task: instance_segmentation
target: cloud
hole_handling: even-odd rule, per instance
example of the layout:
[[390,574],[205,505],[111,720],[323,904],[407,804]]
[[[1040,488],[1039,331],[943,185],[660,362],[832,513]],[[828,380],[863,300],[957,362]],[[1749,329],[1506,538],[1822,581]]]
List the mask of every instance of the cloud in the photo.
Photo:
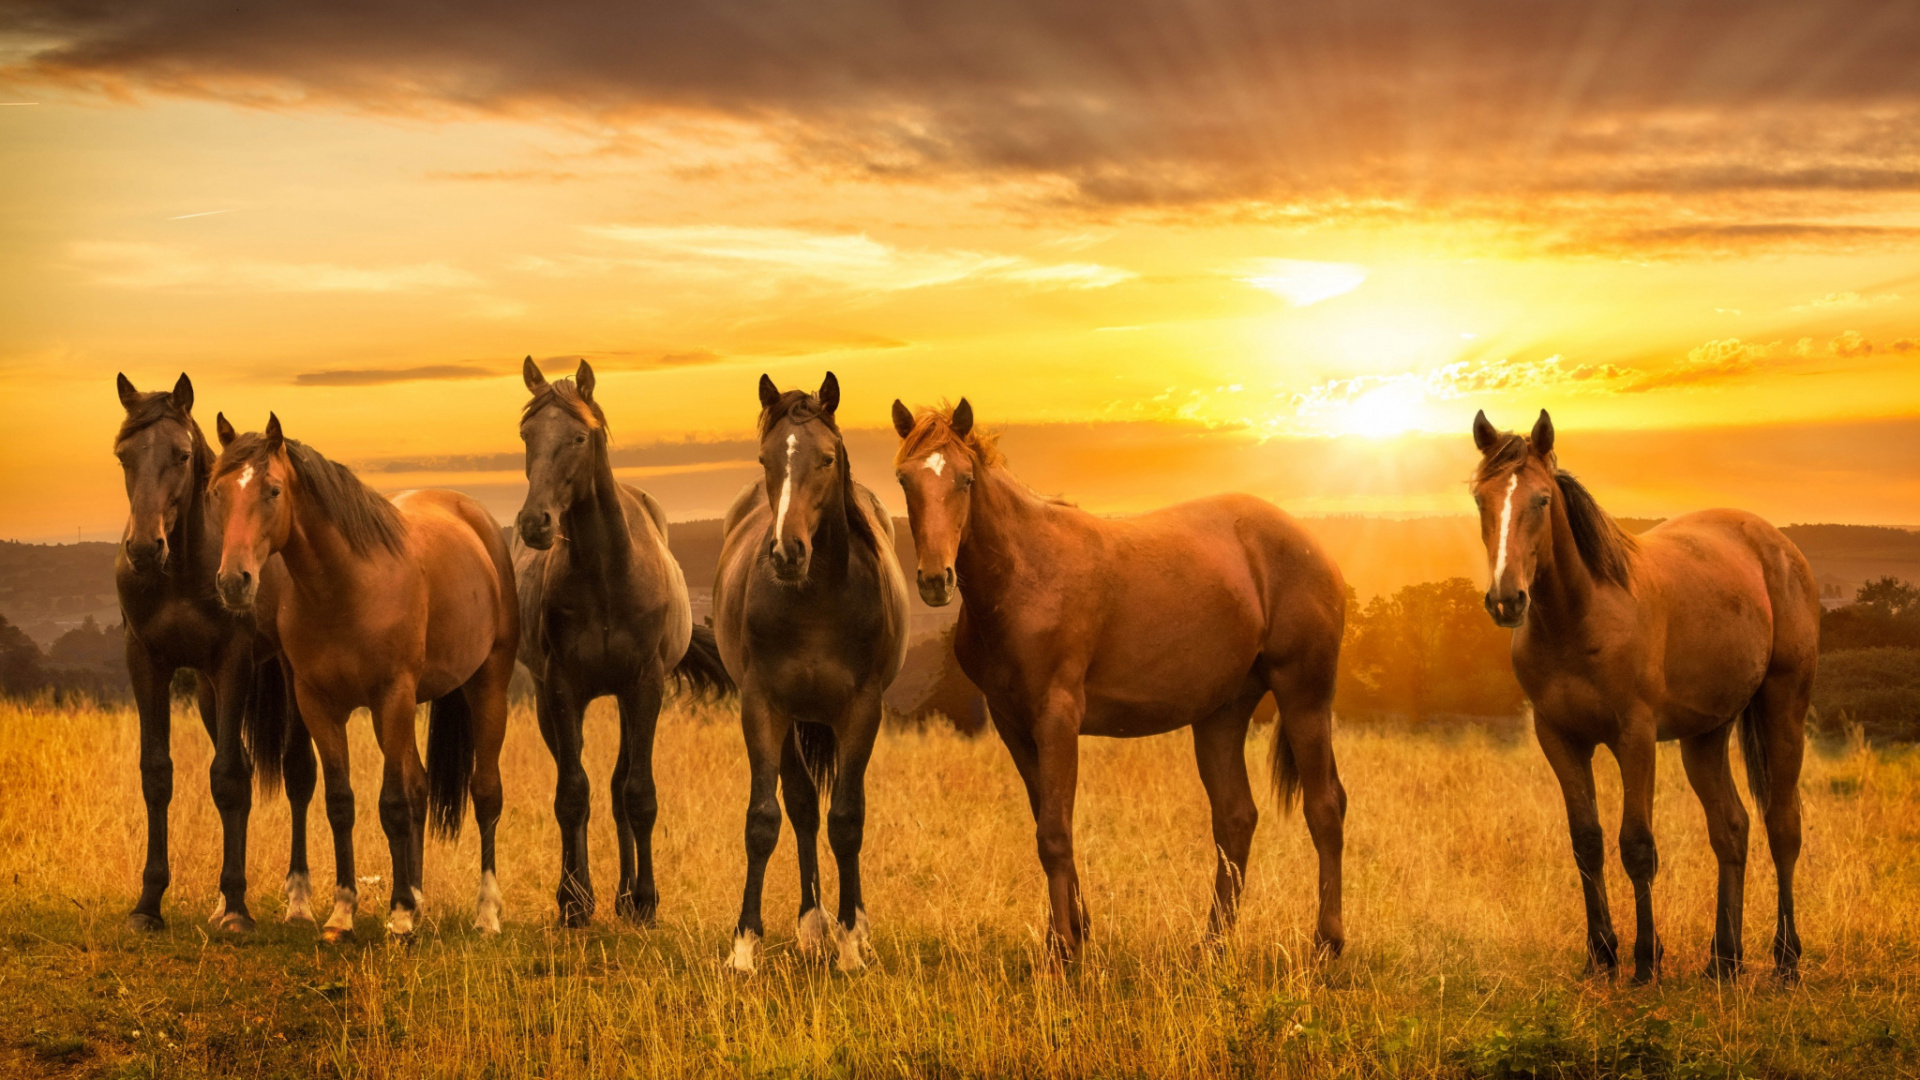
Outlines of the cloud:
[[503,377],[514,372],[468,364],[442,364],[402,368],[372,369],[340,369],[296,374],[290,382],[305,386],[354,387],[421,381],[464,380]]
[[[1618,242],[1643,244],[1866,242],[1889,234],[1804,227],[1854,196],[1920,191],[1920,8],[1882,0],[1675,2],[1652,12],[1605,1],[1367,0],[1342,4],[1121,0],[1093,7],[1060,0],[928,0],[905,7],[880,0],[775,0],[658,6],[588,0],[559,9],[489,0],[461,6],[458,18],[426,0],[324,6],[191,0],[114,5],[81,0],[19,0],[0,15],[0,29],[15,41],[0,62],[0,80],[126,95],[164,93],[287,108],[342,107],[385,113],[579,117],[611,135],[694,118],[744,125],[784,147],[792,164],[880,182],[990,178],[1028,185],[1032,198],[1088,209],[1258,204],[1284,212],[1373,202],[1420,214],[1492,196],[1533,198],[1527,228],[1552,236],[1577,212],[1596,223],[1620,219],[1617,199],[1632,199],[1662,218]],[[1703,205],[1728,214],[1725,226],[1691,227]],[[1733,207],[1723,201],[1763,196],[1780,205]]]
[[695,262],[713,268],[779,273],[817,279],[860,291],[910,290],[983,279],[1009,281],[1036,287],[1105,288],[1134,278],[1131,271],[1088,263],[1039,264],[1020,256],[956,250],[915,250],[892,246],[862,234],[827,234],[791,229],[724,226],[652,226],[608,225],[589,227],[590,234],[643,250],[650,259],[673,263]]
[[299,263],[205,256],[188,249],[145,243],[83,241],[70,245],[71,260],[90,271],[96,283],[117,288],[166,291],[351,292],[406,292],[474,288],[484,283],[471,273],[439,262],[375,268],[351,267],[328,263]]
[[1268,258],[1250,260],[1229,273],[1242,283],[1284,298],[1297,307],[1305,307],[1352,291],[1364,283],[1368,276],[1365,268],[1355,264]]

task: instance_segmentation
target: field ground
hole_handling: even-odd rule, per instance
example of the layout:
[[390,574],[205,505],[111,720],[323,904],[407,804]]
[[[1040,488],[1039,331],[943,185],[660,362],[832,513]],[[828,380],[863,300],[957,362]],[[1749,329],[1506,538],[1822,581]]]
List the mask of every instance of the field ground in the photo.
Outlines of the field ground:
[[[499,841],[509,926],[493,941],[469,931],[477,871],[475,829],[428,848],[426,926],[411,947],[383,942],[384,883],[362,889],[358,942],[329,948],[306,926],[279,923],[288,821],[283,799],[259,797],[249,849],[256,936],[210,939],[203,921],[216,893],[217,821],[206,790],[207,739],[190,711],[175,716],[174,884],[159,935],[122,929],[137,887],[144,838],[132,713],[0,706],[0,1076],[1112,1076],[1437,1075],[1910,1076],[1920,1064],[1920,757],[1844,747],[1809,755],[1799,917],[1807,946],[1804,983],[1784,989],[1764,973],[1775,904],[1763,830],[1755,828],[1746,920],[1750,974],[1727,986],[1702,979],[1715,876],[1702,816],[1671,747],[1661,748],[1656,899],[1670,976],[1653,989],[1582,978],[1580,906],[1557,789],[1532,743],[1343,731],[1337,751],[1349,792],[1345,958],[1324,964],[1309,958],[1313,856],[1301,820],[1267,810],[1256,842],[1244,918],[1231,948],[1201,948],[1211,867],[1205,806],[1186,736],[1085,744],[1077,841],[1095,929],[1087,962],[1064,976],[1038,965],[1044,900],[1025,803],[1003,747],[939,732],[889,731],[873,758],[865,864],[878,960],[851,977],[793,955],[794,843],[786,831],[769,876],[769,955],[751,979],[722,969],[743,875],[744,754],[733,719],[720,709],[670,710],[659,734],[661,926],[638,932],[604,915],[592,930],[568,933],[552,925],[558,837],[550,811],[553,769],[528,714],[517,710],[506,752],[507,806]],[[589,719],[597,883],[607,912],[615,876],[605,783],[613,757],[613,724],[604,701]],[[375,803],[378,761],[365,721],[354,722],[361,873],[387,874]],[[318,800],[312,826],[317,894],[332,875]],[[1628,887],[1610,855],[1614,911],[1631,913]],[[1601,800],[1617,814],[1618,783],[1605,762]],[[1264,763],[1264,732],[1247,749]]]

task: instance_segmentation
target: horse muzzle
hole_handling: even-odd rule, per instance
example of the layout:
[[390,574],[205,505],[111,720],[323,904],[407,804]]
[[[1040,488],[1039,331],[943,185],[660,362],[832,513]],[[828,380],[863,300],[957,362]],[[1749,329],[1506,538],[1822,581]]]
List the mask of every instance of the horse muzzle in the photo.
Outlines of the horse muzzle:
[[133,539],[126,540],[123,546],[130,564],[138,571],[149,572],[162,568],[166,562],[168,554],[168,544],[164,537],[143,540]]
[[932,607],[944,607],[952,601],[955,590],[956,575],[953,566],[947,566],[938,574],[930,574],[925,571],[918,571],[916,576],[918,589],[923,602]]
[[223,571],[216,576],[216,588],[222,604],[231,611],[238,613],[251,612],[257,590],[257,576],[248,571]]
[[808,577],[810,566],[810,546],[805,542],[798,539],[783,541],[776,539],[771,542],[769,550],[769,563],[775,579],[786,584],[798,584]]
[[516,521],[515,526],[516,534],[525,546],[534,550],[549,550],[553,545],[556,533],[551,512],[543,512],[537,515],[529,511],[521,514]]
[[1498,597],[1491,591],[1486,594],[1484,601],[1486,609],[1497,625],[1509,629],[1518,627],[1523,621],[1529,606],[1529,598],[1526,590],[1520,590],[1510,597]]

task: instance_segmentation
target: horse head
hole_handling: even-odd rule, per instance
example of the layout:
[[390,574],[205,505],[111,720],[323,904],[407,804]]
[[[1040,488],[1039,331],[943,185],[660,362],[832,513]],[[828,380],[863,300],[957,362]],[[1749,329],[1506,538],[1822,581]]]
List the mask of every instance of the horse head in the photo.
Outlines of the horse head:
[[287,544],[296,512],[294,472],[277,415],[271,415],[263,433],[237,434],[222,413],[217,418],[217,433],[223,449],[209,480],[209,493],[215,521],[221,533],[221,558],[215,580],[221,603],[234,612],[250,612],[264,563]]
[[835,375],[829,371],[816,395],[797,390],[780,391],[764,373],[758,387],[762,406],[759,460],[765,473],[766,494],[775,519],[768,541],[768,555],[775,578],[789,584],[804,581],[809,574],[816,533],[831,514],[845,514],[850,475],[844,444],[834,418],[841,392]]
[[1489,586],[1484,604],[1497,625],[1510,628],[1519,626],[1528,610],[1530,589],[1543,552],[1553,544],[1552,501],[1559,492],[1553,451],[1555,434],[1547,412],[1543,409],[1529,436],[1497,431],[1481,411],[1476,415],[1472,433],[1482,457],[1471,482],[1489,562]]
[[593,495],[597,465],[607,454],[609,430],[601,407],[594,401],[595,375],[590,365],[582,360],[573,378],[549,383],[530,356],[523,363],[523,378],[532,397],[524,408],[519,431],[524,443],[528,494],[515,522],[518,535],[527,546],[540,551],[551,548],[558,534],[558,523],[575,504]]
[[892,420],[903,442],[896,456],[896,473],[905,493],[917,557],[916,580],[921,597],[929,606],[944,606],[952,601],[957,585],[955,562],[970,519],[972,489],[977,471],[989,463],[983,459],[981,443],[971,438],[974,412],[965,397],[950,411],[923,410],[917,418],[899,399],[893,405]]
[[187,374],[182,374],[171,392],[140,393],[123,373],[118,378],[118,393],[126,414],[112,450],[122,466],[129,504],[129,517],[121,544],[128,560],[139,571],[154,571],[165,565],[170,555],[170,538],[194,499],[203,467],[212,456],[192,419],[193,389]]

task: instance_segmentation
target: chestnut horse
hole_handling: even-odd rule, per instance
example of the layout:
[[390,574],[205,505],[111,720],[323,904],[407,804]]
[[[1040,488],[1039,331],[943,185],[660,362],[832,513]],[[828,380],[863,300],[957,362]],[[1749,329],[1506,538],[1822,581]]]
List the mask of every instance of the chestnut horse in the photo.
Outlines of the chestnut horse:
[[1764,815],[1778,880],[1778,918],[1772,951],[1778,975],[1795,978],[1801,947],[1794,918],[1793,874],[1802,838],[1798,783],[1817,654],[1820,607],[1815,577],[1800,551],[1772,525],[1744,511],[1710,510],[1675,517],[1635,538],[1622,531],[1573,477],[1557,468],[1552,422],[1543,410],[1529,437],[1497,431],[1480,412],[1472,431],[1482,458],[1472,481],[1491,569],[1486,605],[1497,624],[1513,628],[1512,655],[1516,676],[1533,705],[1536,736],[1561,786],[1586,907],[1589,968],[1610,973],[1618,969],[1618,945],[1604,888],[1604,840],[1595,799],[1591,759],[1596,746],[1607,745],[1620,767],[1624,795],[1619,857],[1633,887],[1636,913],[1635,981],[1657,978],[1663,953],[1653,924],[1651,884],[1659,863],[1651,824],[1657,740],[1679,740],[1686,773],[1701,801],[1719,868],[1717,911],[1707,974],[1729,977],[1741,966],[1748,818],[1730,770],[1729,740],[1737,719],[1750,790]]
[[252,611],[231,613],[216,600],[213,586],[220,552],[204,494],[216,458],[191,414],[195,392],[183,373],[171,392],[140,393],[122,373],[117,388],[126,416],[115,438],[114,452],[124,472],[130,512],[114,568],[124,627],[127,662],[140,721],[140,764],[147,815],[148,848],[141,895],[127,922],[136,928],[163,929],[160,901],[170,881],[167,813],[172,793],[171,684],[177,668],[192,669],[198,677],[200,717],[215,745],[209,783],[224,833],[221,899],[209,922],[226,931],[251,931],[255,925],[246,903],[246,838],[256,758],[263,787],[270,789],[284,771],[294,827],[287,918],[312,920],[306,894],[305,820],[314,785],[314,763],[304,728],[290,740],[286,683],[271,635],[256,632],[256,617],[271,612],[271,597],[263,594]]
[[529,356],[522,374],[531,395],[520,420],[529,489],[517,521],[513,552],[523,634],[518,656],[533,675],[540,731],[558,766],[554,810],[561,830],[562,852],[558,902],[562,920],[573,927],[589,923],[596,904],[586,855],[590,784],[580,761],[586,706],[599,695],[616,696],[620,714],[620,742],[611,787],[621,866],[616,912],[643,925],[653,925],[658,905],[650,844],[658,808],[652,765],[655,727],[669,676],[702,690],[731,689],[709,627],[694,627],[683,573],[669,549],[666,514],[650,494],[614,480],[605,414],[593,397],[595,374],[583,360],[574,379],[549,383]]
[[1293,519],[1263,500],[1240,494],[1201,499],[1130,518],[1108,519],[1033,494],[1009,474],[992,440],[974,429],[972,409],[964,398],[951,412],[912,412],[896,400],[892,420],[902,442],[895,460],[918,553],[919,593],[930,606],[947,605],[957,590],[964,597],[954,641],[959,664],[986,696],[992,717],[1026,785],[1051,901],[1051,939],[1057,956],[1076,959],[1089,923],[1074,864],[1072,829],[1080,736],[1142,737],[1192,727],[1200,776],[1211,805],[1217,865],[1209,927],[1225,935],[1235,918],[1257,812],[1243,754],[1249,720],[1261,698],[1271,691],[1279,709],[1270,772],[1284,807],[1303,790],[1306,821],[1320,860],[1316,946],[1336,955],[1343,946],[1341,867],[1345,795],[1336,771],[1331,734],[1331,706],[1344,621],[1345,587],[1339,570]]
[[[275,627],[292,672],[297,703],[319,752],[335,849],[336,887],[333,912],[323,928],[328,941],[351,936],[357,896],[352,832],[354,813],[345,725],[354,708],[368,707],[386,766],[378,807],[392,858],[392,895],[387,930],[398,938],[412,934],[418,914],[425,828],[451,837],[460,829],[464,789],[470,789],[480,833],[481,873],[475,927],[497,933],[501,906],[495,871],[495,828],[503,802],[497,761],[505,732],[508,686],[519,638],[512,569],[501,530],[477,501],[449,491],[413,491],[388,502],[349,471],[296,441],[284,439],[278,417],[270,417],[264,433],[237,435],[222,415],[217,424],[223,448],[208,485],[224,538],[216,587],[229,610],[249,611],[260,588],[276,588]],[[417,750],[414,713],[419,702],[431,702],[426,769]]]
[[742,722],[751,768],[751,792],[746,824],[747,877],[730,965],[750,973],[762,937],[761,898],[766,864],[777,844],[781,819],[776,783],[796,833],[801,881],[798,938],[802,953],[815,953],[825,945],[817,855],[820,789],[831,788],[826,830],[839,869],[838,964],[842,970],[863,967],[869,934],[858,863],[863,842],[865,771],[881,721],[882,695],[904,661],[908,620],[905,583],[894,552],[891,517],[867,488],[855,482],[834,414],[840,398],[837,379],[829,371],[818,394],[778,390],[764,374],[760,382],[762,483],[748,484],[728,510],[714,596],[716,633],[722,657],[740,687]]

